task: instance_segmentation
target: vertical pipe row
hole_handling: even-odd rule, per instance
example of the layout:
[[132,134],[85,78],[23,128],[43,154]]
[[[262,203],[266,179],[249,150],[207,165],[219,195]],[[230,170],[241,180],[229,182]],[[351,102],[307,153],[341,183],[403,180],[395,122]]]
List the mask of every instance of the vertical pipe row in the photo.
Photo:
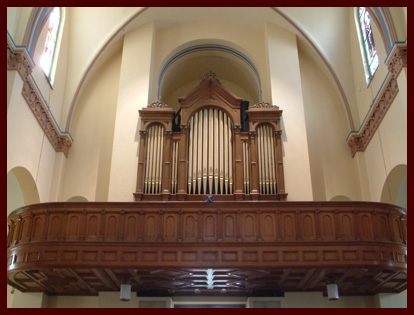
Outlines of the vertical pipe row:
[[227,117],[228,123],[228,139],[229,143],[228,148],[228,158],[229,168],[228,172],[229,176],[229,194],[232,194],[233,192],[233,152],[231,143],[232,144],[233,143],[232,134],[232,126],[230,117]]
[[262,125],[257,128],[258,146],[259,186],[259,190],[261,194],[276,194],[276,183],[275,160],[275,151],[272,128],[267,125]]
[[207,179],[208,173],[207,175],[208,165],[208,137],[209,133],[208,128],[208,109],[204,109],[203,112],[203,140],[202,138],[203,148],[202,172],[203,184],[203,194],[207,194]]
[[147,141],[146,164],[144,183],[144,194],[160,194],[162,185],[163,148],[164,142],[164,126],[155,125],[150,127],[147,134]]
[[229,194],[233,193],[233,161],[232,128],[232,122],[229,116],[225,113],[216,109],[203,109],[196,113],[189,121],[189,149],[188,178],[187,182],[189,194]]
[[190,195],[191,193],[192,182],[193,174],[193,132],[192,132],[194,125],[194,117],[191,117],[189,124],[190,128],[189,126],[190,133],[189,131],[189,151],[188,149],[189,154],[188,175],[188,186],[187,190]]
[[245,194],[250,194],[250,176],[249,167],[250,163],[249,158],[249,151],[248,144],[245,140],[242,144],[243,165],[243,190]]
[[193,169],[192,184],[193,194],[196,194],[197,172],[197,165],[198,159],[197,157],[198,149],[197,145],[198,141],[198,113],[196,113],[194,117],[195,119],[193,127],[194,127],[193,132]]
[[208,132],[208,182],[209,191],[211,192],[212,191],[213,183],[213,178],[214,172],[213,170],[214,166],[214,162],[213,158],[214,154],[214,147],[213,149],[214,138],[212,134],[213,132],[214,126],[213,128],[214,120],[213,109],[209,109],[208,115],[209,119]]
[[172,144],[172,156],[171,181],[171,192],[172,194],[176,194],[177,193],[177,189],[178,177],[177,178],[178,172],[178,153],[179,145],[178,141],[174,141]]
[[214,152],[214,190],[215,194],[218,194],[219,180],[219,129],[219,125],[218,120],[219,114],[217,109],[213,109],[214,115],[213,120],[214,130],[213,134]]

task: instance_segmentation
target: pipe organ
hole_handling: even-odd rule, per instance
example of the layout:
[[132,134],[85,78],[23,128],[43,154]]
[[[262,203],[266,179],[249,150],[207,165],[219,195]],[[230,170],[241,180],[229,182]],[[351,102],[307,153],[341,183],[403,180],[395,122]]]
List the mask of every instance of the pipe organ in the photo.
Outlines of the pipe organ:
[[281,141],[280,119],[282,112],[278,107],[264,102],[255,104],[246,111],[246,102],[224,88],[213,72],[209,72],[194,91],[179,100],[181,107],[177,112],[167,105],[158,101],[139,111],[141,119],[137,188],[134,194],[136,201],[145,200],[190,200],[205,200],[207,195],[213,195],[215,200],[285,200],[287,195],[284,189],[283,167]]

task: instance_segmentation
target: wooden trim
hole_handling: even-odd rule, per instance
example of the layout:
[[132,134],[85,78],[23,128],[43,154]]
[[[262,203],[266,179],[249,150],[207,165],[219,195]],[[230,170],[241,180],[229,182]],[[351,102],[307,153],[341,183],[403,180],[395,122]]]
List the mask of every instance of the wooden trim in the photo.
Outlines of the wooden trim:
[[33,113],[50,142],[56,152],[63,152],[67,158],[72,142],[71,138],[66,134],[61,133],[43,99],[31,75],[32,70],[35,66],[29,54],[25,48],[19,48],[15,47],[8,34],[7,39],[7,70],[17,70],[23,81],[23,85],[22,94]]
[[365,120],[365,123],[361,126],[360,131],[351,135],[348,140],[348,144],[351,150],[353,158],[357,152],[364,152],[373,136],[374,135],[386,113],[391,106],[395,98],[399,91],[397,79],[403,67],[407,67],[407,44],[395,44],[386,61],[389,73],[380,91]]

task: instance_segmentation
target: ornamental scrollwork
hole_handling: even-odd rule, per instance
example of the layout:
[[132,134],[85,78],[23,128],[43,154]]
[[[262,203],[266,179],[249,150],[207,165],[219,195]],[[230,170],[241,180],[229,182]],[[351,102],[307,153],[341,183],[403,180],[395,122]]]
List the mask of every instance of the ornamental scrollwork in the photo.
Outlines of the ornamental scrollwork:
[[273,105],[267,102],[263,101],[262,102],[255,104],[250,107],[255,108],[278,108],[278,106],[277,105]]
[[166,108],[170,107],[166,104],[158,100],[148,105],[147,108]]

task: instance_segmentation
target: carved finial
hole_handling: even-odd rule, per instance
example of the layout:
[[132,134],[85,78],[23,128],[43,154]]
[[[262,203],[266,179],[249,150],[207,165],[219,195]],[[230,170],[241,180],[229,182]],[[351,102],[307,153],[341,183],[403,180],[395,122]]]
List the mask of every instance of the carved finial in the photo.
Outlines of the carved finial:
[[263,101],[262,102],[252,105],[252,108],[278,108],[278,106],[270,104],[270,103]]
[[215,73],[211,70],[210,70],[202,80],[201,82],[205,82],[204,81],[211,78],[216,80],[217,82],[221,84],[220,80],[218,78]]
[[170,107],[166,104],[158,100],[152,103],[147,106],[149,108],[166,108]]

